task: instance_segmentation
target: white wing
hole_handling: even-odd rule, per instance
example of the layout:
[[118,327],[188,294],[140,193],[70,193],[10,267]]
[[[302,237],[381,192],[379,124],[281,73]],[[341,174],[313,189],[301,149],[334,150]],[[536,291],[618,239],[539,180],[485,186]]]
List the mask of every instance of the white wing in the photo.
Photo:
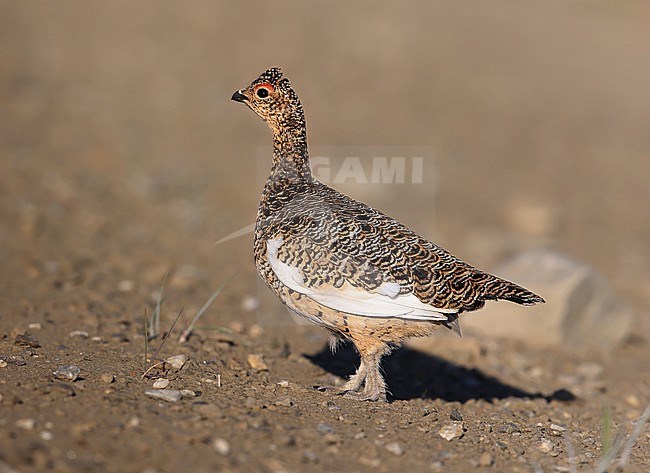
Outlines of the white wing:
[[303,275],[298,268],[287,265],[278,259],[277,253],[284,240],[280,239],[267,239],[267,252],[271,268],[281,282],[291,289],[302,294],[327,307],[350,314],[371,317],[388,318],[392,317],[413,320],[439,321],[448,322],[449,318],[447,314],[457,314],[456,310],[450,309],[436,308],[422,302],[413,294],[399,294],[401,288],[399,284],[394,282],[385,282],[377,288],[376,292],[369,292],[346,283],[341,288],[323,287],[315,289],[307,287],[304,283]]

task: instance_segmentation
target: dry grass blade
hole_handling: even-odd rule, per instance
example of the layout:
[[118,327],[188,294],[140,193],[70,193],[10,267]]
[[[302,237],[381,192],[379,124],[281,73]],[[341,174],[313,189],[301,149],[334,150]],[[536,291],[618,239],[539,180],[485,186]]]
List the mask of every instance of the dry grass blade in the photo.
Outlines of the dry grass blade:
[[[616,457],[622,453],[615,471],[622,472],[627,464],[632,449],[644,427],[650,420],[650,406],[648,406],[642,416],[638,419],[632,432],[626,442],[622,426],[618,431],[616,436],[609,449],[605,450],[596,468],[595,473],[605,473]],[[606,416],[604,419],[604,426],[606,426],[608,420]]]
[[[173,330],[176,324],[180,318],[182,314],[184,309],[182,307],[175,319],[170,328],[165,335],[160,345],[156,351],[153,357],[154,360],[157,359],[158,355],[162,349]],[[142,378],[144,378],[150,370],[151,371],[155,367],[165,362],[163,361],[154,364],[144,371]]]
[[153,316],[152,315],[151,332],[150,337],[153,338],[157,337],[160,332],[160,318],[162,307],[164,300],[164,291],[165,285],[170,274],[170,271],[167,271],[164,276],[162,280],[156,303],[156,307]]
[[188,327],[184,330],[180,336],[178,341],[182,343],[186,342],[189,337],[194,329],[195,325],[222,291],[235,275],[237,273],[234,273],[225,280],[212,294],[208,300],[201,308],[193,318],[190,323]]
[[143,370],[146,371],[148,362],[148,319],[147,306],[145,306],[144,309],[144,365]]
[[625,445],[618,464],[618,469],[622,471],[625,467],[629,459],[630,454],[633,447],[644,428],[646,424],[650,421],[650,404],[646,409],[643,415],[639,419],[636,423],[634,428]]

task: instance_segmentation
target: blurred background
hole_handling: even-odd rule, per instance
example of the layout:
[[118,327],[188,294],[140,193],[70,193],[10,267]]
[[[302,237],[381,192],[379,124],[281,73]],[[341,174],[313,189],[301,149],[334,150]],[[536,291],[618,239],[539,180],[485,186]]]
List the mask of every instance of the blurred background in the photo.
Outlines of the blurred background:
[[[315,147],[423,147],[434,150],[424,164],[423,184],[388,185],[378,193],[367,186],[347,186],[345,191],[384,211],[473,264],[489,270],[512,254],[532,248],[548,248],[561,251],[601,272],[624,300],[646,313],[650,303],[650,231],[649,204],[650,150],[650,3],[643,1],[493,1],[441,0],[433,2],[336,2],[116,1],[0,2],[0,229],[2,298],[33,298],[33,278],[61,267],[73,275],[62,284],[93,292],[131,289],[148,296],[169,266],[181,267],[180,276],[199,281],[186,287],[201,294],[194,303],[199,306],[213,288],[236,270],[238,276],[223,300],[238,308],[243,296],[259,293],[249,234],[216,246],[215,241],[253,222],[263,177],[257,170],[260,149],[272,149],[268,128],[251,112],[229,98],[269,66],[281,66],[301,97],[307,115],[310,144]],[[132,297],[133,310],[141,310],[142,298]]]

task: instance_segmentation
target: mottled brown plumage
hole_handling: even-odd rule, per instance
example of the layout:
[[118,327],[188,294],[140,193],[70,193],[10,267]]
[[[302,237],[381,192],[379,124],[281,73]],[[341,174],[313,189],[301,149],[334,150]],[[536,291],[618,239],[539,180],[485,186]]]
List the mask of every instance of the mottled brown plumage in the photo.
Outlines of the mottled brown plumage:
[[310,170],[304,113],[298,97],[279,68],[272,68],[262,74],[249,86],[236,92],[231,99],[246,104],[268,124],[273,134],[274,151],[271,172],[263,190],[255,228],[254,249],[255,262],[260,275],[275,294],[294,312],[327,329],[336,337],[351,340],[361,355],[361,364],[357,372],[339,391],[350,397],[369,400],[386,400],[386,387],[379,370],[380,358],[408,337],[429,335],[441,325],[461,333],[457,319],[462,312],[480,309],[489,300],[507,300],[525,305],[544,302],[542,298],[520,286],[474,268],[390,217],[329,187],[313,178]]

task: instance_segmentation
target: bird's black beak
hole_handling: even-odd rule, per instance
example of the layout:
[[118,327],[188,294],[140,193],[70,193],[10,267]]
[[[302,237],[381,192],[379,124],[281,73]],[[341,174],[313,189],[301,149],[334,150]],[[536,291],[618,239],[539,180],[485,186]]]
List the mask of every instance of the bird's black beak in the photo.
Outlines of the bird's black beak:
[[247,101],[247,97],[239,91],[237,91],[232,95],[231,100],[238,102],[243,102]]

